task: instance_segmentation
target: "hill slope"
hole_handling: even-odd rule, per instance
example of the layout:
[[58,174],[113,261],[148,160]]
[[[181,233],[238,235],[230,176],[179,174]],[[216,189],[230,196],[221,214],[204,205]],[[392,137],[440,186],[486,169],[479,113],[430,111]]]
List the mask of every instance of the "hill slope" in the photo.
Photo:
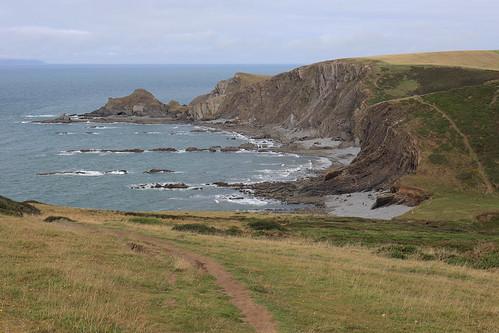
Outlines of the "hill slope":
[[457,51],[437,52],[421,53],[392,55],[386,55],[370,57],[366,57],[365,59],[379,60],[388,63],[402,65],[429,65],[444,66],[465,67],[494,70],[499,70],[499,51],[488,51]]
[[[0,215],[0,233],[9,237],[0,237],[0,330],[7,332],[261,332],[319,332],[493,332],[498,325],[499,280],[498,275],[498,216],[473,224],[458,222],[416,222],[408,220],[388,222],[294,214],[208,213],[177,212],[149,213],[122,213],[36,205],[42,215],[19,217]],[[269,315],[262,316],[260,310],[246,311],[252,304]]]
[[326,176],[283,186],[279,184],[265,184],[257,187],[257,194],[268,195],[284,200],[294,198],[379,189],[418,187],[400,194],[394,201],[414,204],[422,199],[407,198],[406,193],[427,192],[449,192],[490,193],[498,190],[496,170],[499,153],[496,148],[499,80],[499,71],[490,69],[499,69],[499,54],[494,51],[448,52],[327,61],[302,67],[259,81],[241,85],[238,79],[223,81],[224,89],[215,88],[211,93],[195,99],[190,103],[191,114],[196,120],[231,119],[236,127],[278,138],[290,144],[299,145],[301,140],[313,138],[330,138],[342,141],[342,146],[358,146],[362,149],[356,159],[348,166],[333,168]]

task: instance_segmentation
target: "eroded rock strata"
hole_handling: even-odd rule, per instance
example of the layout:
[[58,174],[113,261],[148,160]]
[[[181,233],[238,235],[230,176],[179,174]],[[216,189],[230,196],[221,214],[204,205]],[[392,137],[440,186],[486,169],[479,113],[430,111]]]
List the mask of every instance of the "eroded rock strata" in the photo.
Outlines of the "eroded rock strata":
[[241,127],[254,128],[275,138],[282,139],[283,135],[289,142],[317,138],[334,138],[343,142],[343,146],[360,146],[360,152],[350,165],[333,168],[326,175],[287,183],[262,183],[251,186],[257,195],[275,198],[289,202],[308,202],[319,203],[323,195],[354,192],[376,189],[388,189],[401,176],[415,171],[418,164],[418,148],[408,132],[398,125],[404,117],[405,110],[389,103],[383,103],[369,108],[367,102],[371,95],[369,83],[373,74],[372,63],[347,60],[337,60],[303,67],[246,85],[240,83],[241,77],[222,82],[209,94],[194,99],[189,106],[191,115],[195,120],[230,119]]
[[164,118],[170,118],[179,120],[186,119],[188,115],[188,108],[175,101],[170,101],[167,105],[155,98],[153,94],[143,89],[137,89],[131,94],[125,97],[115,98],[109,98],[107,103],[102,107],[92,112],[83,115],[82,118],[111,117],[141,117]]

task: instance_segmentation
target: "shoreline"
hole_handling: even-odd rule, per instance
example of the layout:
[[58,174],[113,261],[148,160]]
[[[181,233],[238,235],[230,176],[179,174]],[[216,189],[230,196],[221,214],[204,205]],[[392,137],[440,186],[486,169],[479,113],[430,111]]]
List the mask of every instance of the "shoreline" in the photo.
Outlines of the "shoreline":
[[[413,208],[404,205],[390,206],[375,210],[370,214],[371,209],[366,210],[366,205],[372,205],[372,200],[359,200],[359,196],[364,198],[366,192],[355,192],[348,194],[335,194],[325,191],[310,195],[294,195],[293,192],[299,187],[320,182],[331,168],[348,166],[361,150],[352,142],[348,142],[326,138],[315,137],[306,133],[295,132],[282,128],[277,129],[263,126],[253,127],[248,124],[234,122],[234,120],[208,121],[198,121],[148,117],[94,117],[76,118],[72,116],[70,121],[60,121],[56,119],[37,121],[32,123],[58,124],[87,123],[120,123],[144,125],[178,124],[194,126],[197,132],[224,132],[241,138],[256,146],[255,152],[261,151],[288,154],[296,154],[301,156],[327,159],[328,165],[322,168],[310,170],[306,175],[298,179],[290,181],[263,181],[250,184],[228,183],[220,182],[219,187],[231,188],[243,194],[249,194],[256,199],[271,200],[277,200],[289,206],[291,212],[302,213],[309,212],[341,216],[364,217],[372,215],[380,219],[390,219],[403,214]],[[292,205],[304,205],[307,207],[293,208]],[[231,147],[240,151],[245,148],[237,147]],[[265,142],[270,146],[260,148]],[[347,199],[352,196],[358,200],[353,200]],[[268,211],[264,209],[256,209],[260,211]],[[368,192],[377,195],[374,191]]]

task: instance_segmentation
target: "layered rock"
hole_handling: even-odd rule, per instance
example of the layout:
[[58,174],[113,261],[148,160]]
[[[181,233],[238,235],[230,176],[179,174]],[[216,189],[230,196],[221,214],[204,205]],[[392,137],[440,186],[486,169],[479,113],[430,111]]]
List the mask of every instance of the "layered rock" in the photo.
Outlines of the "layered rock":
[[189,105],[191,114],[194,119],[203,120],[218,118],[236,118],[241,122],[264,126],[277,126],[291,130],[305,130],[310,131],[312,136],[325,137],[338,137],[344,140],[355,140],[355,110],[362,106],[368,95],[364,85],[365,80],[370,72],[370,65],[366,63],[360,63],[345,60],[325,62],[298,68],[291,71],[249,84],[241,84],[241,79],[236,75],[233,79],[220,82],[211,93],[194,99]]
[[159,117],[179,119],[180,118],[187,118],[187,107],[182,105],[175,101],[170,101],[167,105],[155,98],[153,94],[143,89],[136,89],[133,93],[127,96],[118,98],[109,98],[107,103],[104,106],[93,112],[85,114],[84,117],[152,117]]
[[267,76],[242,73],[236,73],[234,77],[230,79],[220,81],[210,93],[196,98],[189,104],[189,111],[192,117],[196,120],[209,120],[219,118],[221,114],[220,109],[227,97],[239,92],[249,86],[266,80],[271,78]]
[[314,198],[330,194],[346,193],[378,189],[389,189],[400,177],[416,170],[419,158],[418,148],[408,131],[399,126],[405,115],[406,110],[389,103],[383,103],[369,107],[367,101],[371,94],[370,85],[374,71],[372,63],[367,61],[361,62],[353,60],[336,60],[306,66],[263,80],[243,86],[236,84],[237,78],[221,82],[210,94],[194,99],[189,106],[193,118],[203,120],[216,118],[235,119],[241,124],[254,127],[267,127],[269,133],[275,133],[283,130],[289,134],[295,132],[306,134],[308,138],[319,137],[335,138],[344,141],[346,145],[360,145],[361,151],[350,165],[332,170],[325,176],[289,183],[264,183],[253,186],[257,194],[290,202],[308,201],[315,202]]

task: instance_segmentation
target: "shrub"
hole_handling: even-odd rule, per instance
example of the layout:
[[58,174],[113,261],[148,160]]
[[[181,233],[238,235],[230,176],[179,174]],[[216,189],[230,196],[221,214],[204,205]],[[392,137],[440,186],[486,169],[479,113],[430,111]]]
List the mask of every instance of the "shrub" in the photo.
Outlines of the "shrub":
[[67,217],[61,216],[50,216],[46,218],[45,217],[44,222],[50,223],[55,222],[77,222]]
[[392,258],[403,259],[407,259],[408,257],[409,256],[418,252],[418,247],[411,245],[388,245],[380,248],[377,252],[385,255]]
[[205,234],[216,234],[223,233],[222,231],[214,227],[203,224],[197,223],[194,223],[190,224],[180,224],[176,225],[171,229],[178,231],[190,232],[194,233]]
[[431,163],[439,165],[447,164],[448,162],[447,158],[444,155],[436,153],[431,153],[433,154],[429,155],[429,159]]
[[248,225],[251,229],[259,231],[268,231],[272,230],[283,231],[286,229],[278,223],[273,221],[260,220],[252,222],[248,223]]
[[235,226],[231,226],[231,227],[227,229],[224,231],[226,235],[234,236],[238,236],[242,234],[242,230],[239,228]]
[[148,217],[132,217],[134,218],[130,218],[128,221],[133,223],[151,225],[160,224],[162,223],[160,219]]

